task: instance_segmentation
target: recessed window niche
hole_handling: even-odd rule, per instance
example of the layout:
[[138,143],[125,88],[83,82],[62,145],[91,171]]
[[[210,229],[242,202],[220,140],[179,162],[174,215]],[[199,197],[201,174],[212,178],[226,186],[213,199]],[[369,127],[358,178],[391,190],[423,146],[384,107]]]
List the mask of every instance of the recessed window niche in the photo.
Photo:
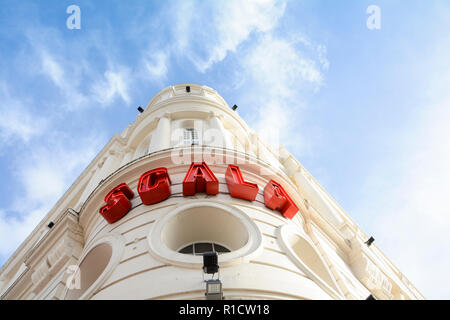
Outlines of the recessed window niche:
[[85,253],[80,260],[81,262],[77,267],[73,266],[69,266],[68,270],[70,282],[66,289],[65,300],[89,299],[100,287],[119,262],[123,252],[125,244],[122,236],[113,234],[100,238],[88,245]]
[[314,244],[303,231],[290,225],[282,225],[277,230],[277,235],[283,248],[286,250],[287,254],[300,269],[304,272],[326,292],[335,298],[339,298],[340,296],[337,285],[326,264]]
[[153,225],[148,238],[151,254],[157,258],[166,262],[187,267],[199,267],[202,263],[202,256],[193,254],[197,243],[201,248],[210,243],[212,248],[217,243],[220,252],[219,259],[221,266],[232,264],[239,258],[252,256],[258,252],[261,247],[262,238],[259,229],[255,224],[244,212],[232,206],[214,201],[197,201],[182,205],[163,217]]

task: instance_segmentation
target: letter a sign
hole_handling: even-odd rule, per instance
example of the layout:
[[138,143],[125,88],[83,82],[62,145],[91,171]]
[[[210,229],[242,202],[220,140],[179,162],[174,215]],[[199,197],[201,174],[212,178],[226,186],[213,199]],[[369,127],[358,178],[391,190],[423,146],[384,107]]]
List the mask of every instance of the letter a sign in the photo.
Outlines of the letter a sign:
[[205,192],[209,195],[214,195],[218,194],[219,186],[219,181],[204,161],[201,163],[192,163],[183,181],[183,195],[187,196],[192,195],[198,192]]

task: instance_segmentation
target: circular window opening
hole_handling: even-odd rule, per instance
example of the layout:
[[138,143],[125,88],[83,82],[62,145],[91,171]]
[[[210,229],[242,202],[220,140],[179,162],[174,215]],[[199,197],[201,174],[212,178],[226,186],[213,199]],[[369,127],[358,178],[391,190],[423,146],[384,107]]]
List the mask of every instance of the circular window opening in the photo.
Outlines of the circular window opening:
[[194,251],[198,246],[200,251],[207,247],[212,248],[208,245],[217,244],[219,249],[225,248],[229,252],[237,250],[245,246],[249,238],[248,230],[236,216],[220,208],[209,206],[202,206],[188,209],[176,215],[169,220],[162,229],[162,239],[166,246],[170,249],[177,252],[189,245],[193,244]]
[[79,279],[79,281],[74,281],[75,285],[70,289],[68,291],[65,299],[72,300],[80,298],[86,291],[99,277],[103,273],[109,262],[112,256],[112,247],[107,243],[101,243],[93,248],[85,257],[81,263],[78,269],[74,275],[74,279]]
[[149,251],[152,256],[166,263],[189,268],[197,268],[202,266],[201,254],[207,251],[216,251],[219,255],[221,266],[230,266],[250,260],[262,252],[262,236],[258,227],[247,214],[239,208],[211,200],[203,201],[196,200],[179,206],[158,220],[152,227],[148,237]]
[[206,242],[199,242],[197,243],[193,243],[186,246],[178,250],[179,253],[195,255],[203,255],[203,253],[208,252],[216,252],[218,255],[232,251],[226,247],[216,243]]

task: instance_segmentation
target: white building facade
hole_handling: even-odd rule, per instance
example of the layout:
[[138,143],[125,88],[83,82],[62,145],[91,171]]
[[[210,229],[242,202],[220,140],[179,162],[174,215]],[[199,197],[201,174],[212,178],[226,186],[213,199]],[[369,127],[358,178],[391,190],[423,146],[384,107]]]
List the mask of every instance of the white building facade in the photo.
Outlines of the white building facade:
[[[216,91],[208,87],[194,84],[180,84],[160,91],[130,125],[120,134],[114,136],[0,270],[0,299],[205,299],[205,279],[211,276],[203,274],[203,252],[217,251],[223,294],[226,299],[365,299],[371,295],[377,299],[424,299],[423,295],[401,273],[369,238],[285,148],[274,150],[258,137]],[[105,203],[105,197],[123,183],[127,189],[120,189],[120,201]],[[151,189],[147,200],[141,193],[144,184]],[[243,199],[248,189],[255,192],[250,199]],[[234,177],[238,192],[236,197],[230,177]],[[153,173],[144,180],[143,175],[148,172]],[[121,215],[112,215],[116,208]],[[192,173],[190,184],[188,171]],[[187,192],[189,186],[195,191]]]

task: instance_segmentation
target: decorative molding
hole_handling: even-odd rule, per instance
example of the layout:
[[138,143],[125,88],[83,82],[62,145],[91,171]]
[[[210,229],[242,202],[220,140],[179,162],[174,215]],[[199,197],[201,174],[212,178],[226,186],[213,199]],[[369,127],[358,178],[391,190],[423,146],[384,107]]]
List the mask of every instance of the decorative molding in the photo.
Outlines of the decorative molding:
[[[325,260],[323,255],[310,238],[306,232],[311,232],[310,225],[305,224],[305,231],[290,225],[282,225],[276,229],[276,234],[280,244],[287,254],[287,255],[295,264],[301,270],[325,292],[334,299],[341,300],[343,297],[335,277],[330,270],[328,262]],[[315,262],[323,267],[329,278],[330,283],[317,274],[316,274],[311,265],[307,265],[304,261],[293,249],[291,237],[301,238],[304,243],[308,245],[310,249],[317,256]]]
[[366,288],[378,298],[390,300],[394,298],[393,292],[393,283],[389,277],[384,274],[378,266],[374,263],[363,249],[361,244],[355,237],[352,241],[352,250],[350,258],[350,265],[353,271],[356,276]]
[[170,120],[172,119],[172,114],[167,112],[163,114],[160,118],[166,118]]
[[[78,266],[79,268],[81,263],[90,252],[94,248],[102,243],[106,243],[110,245],[112,249],[112,254],[110,259],[107,265],[101,274],[94,282],[90,287],[86,289],[83,293],[77,300],[87,300],[91,298],[101,287],[117,266],[122,258],[125,248],[125,240],[124,236],[118,233],[108,233],[96,239],[85,247],[82,254],[78,260]],[[67,297],[68,288],[66,285],[61,295],[61,299],[65,299],[66,295]]]
[[175,88],[175,86],[171,86],[170,89],[171,89],[170,92],[169,98],[172,97],[176,96],[177,94]]
[[31,272],[31,277],[33,284],[33,292],[37,293],[45,287],[52,277],[61,271],[61,270],[72,257],[78,258],[82,252],[84,239],[83,238],[83,231],[81,227],[78,223],[78,218],[75,212],[69,209],[55,225],[41,240],[25,259],[25,263]]
[[393,287],[392,283],[388,277],[366,256],[362,255],[359,259],[355,260],[352,265],[354,273],[358,278],[377,298],[382,299],[393,299],[392,288]]

